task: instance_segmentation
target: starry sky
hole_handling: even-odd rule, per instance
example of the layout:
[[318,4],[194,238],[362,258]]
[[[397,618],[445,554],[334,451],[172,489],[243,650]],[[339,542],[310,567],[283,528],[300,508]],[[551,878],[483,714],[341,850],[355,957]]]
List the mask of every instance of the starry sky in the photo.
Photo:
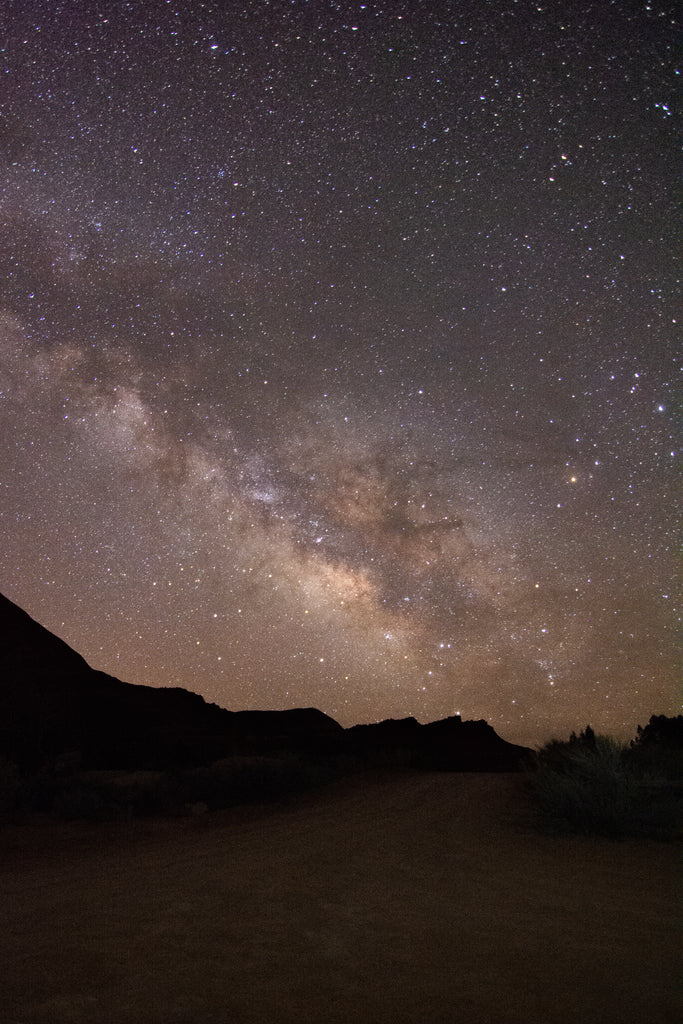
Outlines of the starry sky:
[[536,742],[585,726],[629,736],[654,713],[676,714],[676,284],[674,258],[678,153],[672,106],[676,88],[674,5],[646,0],[454,0],[183,2],[172,0],[9,0],[0,38],[0,590],[82,653],[92,666],[134,683],[184,686],[229,709],[316,706],[346,726],[392,716],[486,718],[506,740]]

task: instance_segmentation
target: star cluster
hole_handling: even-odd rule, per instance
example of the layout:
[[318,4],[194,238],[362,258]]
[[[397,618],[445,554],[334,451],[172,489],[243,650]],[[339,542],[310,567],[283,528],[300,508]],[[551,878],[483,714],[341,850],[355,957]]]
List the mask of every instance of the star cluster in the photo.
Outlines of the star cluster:
[[675,712],[676,278],[675,24],[667,4],[511,1],[498,3],[275,0],[249,4],[24,0],[10,5],[0,63],[0,510],[2,590],[102,669],[131,682],[185,686],[229,708],[314,705],[346,724],[393,716],[486,718],[508,739],[534,742],[586,724],[626,735],[653,713]]

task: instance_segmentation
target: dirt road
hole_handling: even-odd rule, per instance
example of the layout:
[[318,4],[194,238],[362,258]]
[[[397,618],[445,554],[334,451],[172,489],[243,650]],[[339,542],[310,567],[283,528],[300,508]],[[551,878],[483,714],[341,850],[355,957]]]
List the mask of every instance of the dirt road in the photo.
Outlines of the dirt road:
[[191,819],[110,825],[14,826],[0,835],[0,1024],[367,1024],[674,1024],[683,1009],[675,987],[678,924],[676,879],[679,850],[671,844],[543,837],[532,831],[519,775],[410,774],[349,781],[277,808],[251,808]]

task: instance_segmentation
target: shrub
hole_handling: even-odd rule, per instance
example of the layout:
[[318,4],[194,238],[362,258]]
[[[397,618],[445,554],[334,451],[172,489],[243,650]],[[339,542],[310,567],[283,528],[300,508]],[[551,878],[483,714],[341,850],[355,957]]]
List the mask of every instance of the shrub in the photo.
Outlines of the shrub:
[[633,837],[672,838],[680,833],[682,817],[681,813],[680,786],[667,780],[666,775],[652,770],[655,765],[649,760],[647,772],[631,753],[631,747],[608,736],[597,736],[589,728],[578,737],[573,734],[567,742],[553,740],[538,752],[536,767],[529,777],[530,787],[539,811],[539,823],[545,831],[599,835],[617,838]]
[[185,799],[187,803],[204,802],[211,810],[253,801],[276,801],[289,794],[307,788],[322,780],[316,779],[312,764],[297,756],[263,757],[234,756],[183,773],[181,778],[185,793]]
[[60,787],[55,794],[52,805],[52,811],[59,819],[100,821],[115,817],[115,806],[108,798],[103,786],[87,781],[78,780],[71,784]]
[[0,755],[0,814],[15,811],[21,804],[23,795],[22,788],[22,782],[19,770],[15,763],[5,758]]
[[68,780],[58,780],[52,801],[52,811],[58,818],[98,820],[130,819],[172,813],[177,801],[177,788],[169,775],[156,771],[114,771],[101,770],[83,773]]
[[215,810],[247,802],[271,802],[330,781],[334,774],[327,764],[293,754],[283,754],[277,757],[235,756],[196,768],[170,771],[91,770],[63,777],[45,769],[23,778],[14,764],[0,758],[0,823],[33,814],[49,815],[58,819],[99,821],[194,813],[200,808]]
[[664,716],[652,716],[648,724],[644,729],[638,726],[636,738],[631,742],[627,757],[634,767],[642,773],[673,781],[683,779],[683,716],[668,718]]

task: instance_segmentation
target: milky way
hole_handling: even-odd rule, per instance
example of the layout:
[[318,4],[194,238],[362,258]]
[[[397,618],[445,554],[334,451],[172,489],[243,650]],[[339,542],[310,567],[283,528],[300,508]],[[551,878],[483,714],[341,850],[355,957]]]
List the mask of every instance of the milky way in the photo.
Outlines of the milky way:
[[0,240],[1,590],[101,669],[131,682],[185,686],[230,709],[316,706],[346,725],[392,716],[487,718],[507,739],[533,742],[586,725],[626,735],[653,713],[675,712],[675,276],[677,146],[673,123],[675,27],[669,6],[644,2],[359,3],[295,0],[244,4],[24,0],[9,4],[2,61]]

